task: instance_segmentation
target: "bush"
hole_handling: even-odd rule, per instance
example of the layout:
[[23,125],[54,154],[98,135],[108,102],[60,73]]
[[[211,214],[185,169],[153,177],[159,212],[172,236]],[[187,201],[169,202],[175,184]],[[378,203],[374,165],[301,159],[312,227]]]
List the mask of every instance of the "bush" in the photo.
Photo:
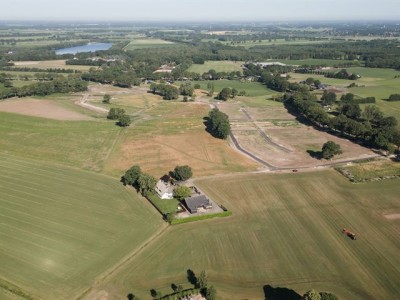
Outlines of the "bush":
[[125,114],[125,110],[120,108],[111,108],[107,116],[107,119],[113,120],[117,120],[118,119],[123,115]]
[[322,157],[325,159],[329,159],[333,158],[334,155],[341,154],[342,152],[340,145],[333,142],[333,141],[329,141],[325,143],[322,148]]
[[126,127],[130,125],[132,121],[130,117],[127,115],[124,114],[122,115],[118,118],[118,125],[122,127]]
[[389,97],[388,101],[400,101],[400,94],[391,94]]

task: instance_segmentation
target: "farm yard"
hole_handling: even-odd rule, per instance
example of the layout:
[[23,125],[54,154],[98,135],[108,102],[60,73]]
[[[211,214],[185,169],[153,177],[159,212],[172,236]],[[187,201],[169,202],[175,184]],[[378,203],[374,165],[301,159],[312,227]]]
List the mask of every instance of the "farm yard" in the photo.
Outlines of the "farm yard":
[[7,284],[3,279],[16,284],[26,293],[49,299],[72,299],[88,288],[94,278],[113,266],[137,248],[164,226],[151,206],[136,194],[124,188],[117,179],[69,168],[22,158],[2,153],[0,155],[0,166],[2,170],[0,178],[0,210],[1,214],[0,233],[2,242],[0,260],[2,267],[1,285]]
[[[398,193],[399,179],[355,185],[333,170],[292,174],[259,174],[236,175],[196,180],[196,185],[218,202],[233,209],[232,217],[198,223],[173,226],[167,233],[125,267],[92,292],[107,291],[110,299],[121,298],[128,292],[133,292],[139,297],[148,298],[149,290],[156,286],[164,294],[169,293],[171,282],[189,287],[183,270],[190,268],[195,271],[206,270],[210,282],[217,287],[220,299],[264,299],[263,286],[270,285],[274,288],[289,288],[301,295],[309,289],[332,291],[342,299],[394,299],[400,296],[400,273],[399,240],[392,238],[400,234],[400,224],[397,219],[388,220],[384,215],[399,212]],[[342,233],[344,226],[357,233],[357,240],[353,241]]]

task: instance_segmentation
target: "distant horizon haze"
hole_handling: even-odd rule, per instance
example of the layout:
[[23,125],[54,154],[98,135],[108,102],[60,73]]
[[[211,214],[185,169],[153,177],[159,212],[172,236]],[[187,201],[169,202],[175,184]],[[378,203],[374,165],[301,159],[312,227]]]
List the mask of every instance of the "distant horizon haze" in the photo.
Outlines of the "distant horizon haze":
[[100,0],[71,0],[67,1],[53,0],[14,0],[7,3],[7,9],[0,10],[0,22],[36,21],[47,22],[110,22],[196,22],[293,22],[362,21],[395,21],[400,20],[400,0],[354,0],[350,1],[344,0],[288,0],[284,1],[258,0],[164,0],[143,1],[117,0],[112,1]]

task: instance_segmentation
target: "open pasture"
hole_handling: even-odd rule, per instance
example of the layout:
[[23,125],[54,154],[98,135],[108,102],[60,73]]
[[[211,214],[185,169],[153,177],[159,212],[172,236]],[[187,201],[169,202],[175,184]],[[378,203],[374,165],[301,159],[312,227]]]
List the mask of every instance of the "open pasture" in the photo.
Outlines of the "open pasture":
[[0,152],[0,166],[1,170],[0,181],[0,234],[1,238],[0,261],[2,274],[1,283],[10,282],[16,285],[27,294],[46,299],[74,299],[91,285],[99,275],[115,265],[122,259],[141,245],[160,229],[162,221],[151,206],[134,192],[123,187],[119,180],[105,176],[21,158]]
[[140,115],[142,119],[135,122],[133,126],[125,129],[118,143],[106,164],[105,172],[118,176],[134,164],[138,164],[146,171],[157,177],[161,176],[172,169],[177,165],[189,165],[193,170],[195,176],[253,170],[257,169],[257,164],[240,154],[230,147],[227,141],[216,139],[206,132],[203,118],[208,115],[209,106],[201,103],[187,103],[163,101],[157,106],[152,107]]
[[192,64],[188,70],[186,71],[191,72],[193,72],[201,74],[210,70],[213,69],[217,72],[229,72],[238,71],[242,72],[242,68],[243,62],[225,61],[207,61],[203,64]]
[[14,154],[26,158],[32,158],[44,161],[48,161],[96,171],[100,171],[111,150],[113,145],[121,130],[110,121],[64,121],[20,115],[18,114],[0,112],[0,151]]
[[277,59],[279,60],[274,60],[272,61],[276,61],[289,65],[299,65],[320,66],[324,66],[331,67],[348,63],[354,63],[354,61],[348,60],[343,60],[323,59],[311,59],[297,60],[293,60]]
[[[211,81],[192,81],[192,84],[200,84],[201,90],[208,91],[208,84],[214,85],[214,92],[215,90],[214,97],[225,87],[234,88],[239,91],[246,91],[246,96],[251,97],[265,96],[266,98],[273,94],[276,94],[276,92],[269,89],[265,86],[260,83],[256,82],[247,82],[236,80],[215,80]],[[178,87],[181,82],[176,82],[176,84]]]
[[[399,219],[389,220],[383,216],[388,210],[392,213],[400,211],[398,196],[400,189],[400,180],[395,180],[354,185],[333,170],[312,173],[284,174],[264,174],[242,175],[197,180],[196,184],[213,199],[232,210],[233,217],[173,226],[170,231],[138,256],[119,273],[97,289],[108,291],[110,300],[122,298],[130,292],[141,298],[148,299],[152,288],[165,294],[170,293],[172,283],[189,287],[186,277],[186,270],[191,269],[198,275],[202,269],[207,271],[209,284],[215,285],[220,299],[264,299],[263,286],[270,285],[275,288],[289,288],[301,295],[309,289],[334,292],[341,299],[396,299],[400,297],[400,241],[396,238],[400,233]],[[357,233],[357,240],[353,241],[340,231],[345,227]]]
[[135,39],[133,40],[126,46],[124,48],[125,51],[129,51],[139,49],[152,48],[169,47],[177,45],[173,42],[168,41],[160,39],[152,39],[148,38],[150,39]]
[[[125,110],[127,114],[137,114],[144,110],[148,109],[159,104],[159,103],[163,101],[160,96],[149,93],[147,88],[141,87],[133,87],[129,89],[116,87],[107,85],[91,85],[89,88],[90,97],[89,95],[88,101],[93,104],[107,109],[113,108],[121,108]],[[103,98],[106,93],[111,96],[110,104],[106,104],[102,103]]]

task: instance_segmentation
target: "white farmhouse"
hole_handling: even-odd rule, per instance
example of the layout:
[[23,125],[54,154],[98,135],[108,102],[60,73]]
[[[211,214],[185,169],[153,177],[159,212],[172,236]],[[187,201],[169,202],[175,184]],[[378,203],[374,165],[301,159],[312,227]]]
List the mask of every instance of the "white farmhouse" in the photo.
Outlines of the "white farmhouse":
[[158,195],[161,199],[173,199],[173,187],[171,184],[164,181],[160,179],[157,183],[155,190]]

